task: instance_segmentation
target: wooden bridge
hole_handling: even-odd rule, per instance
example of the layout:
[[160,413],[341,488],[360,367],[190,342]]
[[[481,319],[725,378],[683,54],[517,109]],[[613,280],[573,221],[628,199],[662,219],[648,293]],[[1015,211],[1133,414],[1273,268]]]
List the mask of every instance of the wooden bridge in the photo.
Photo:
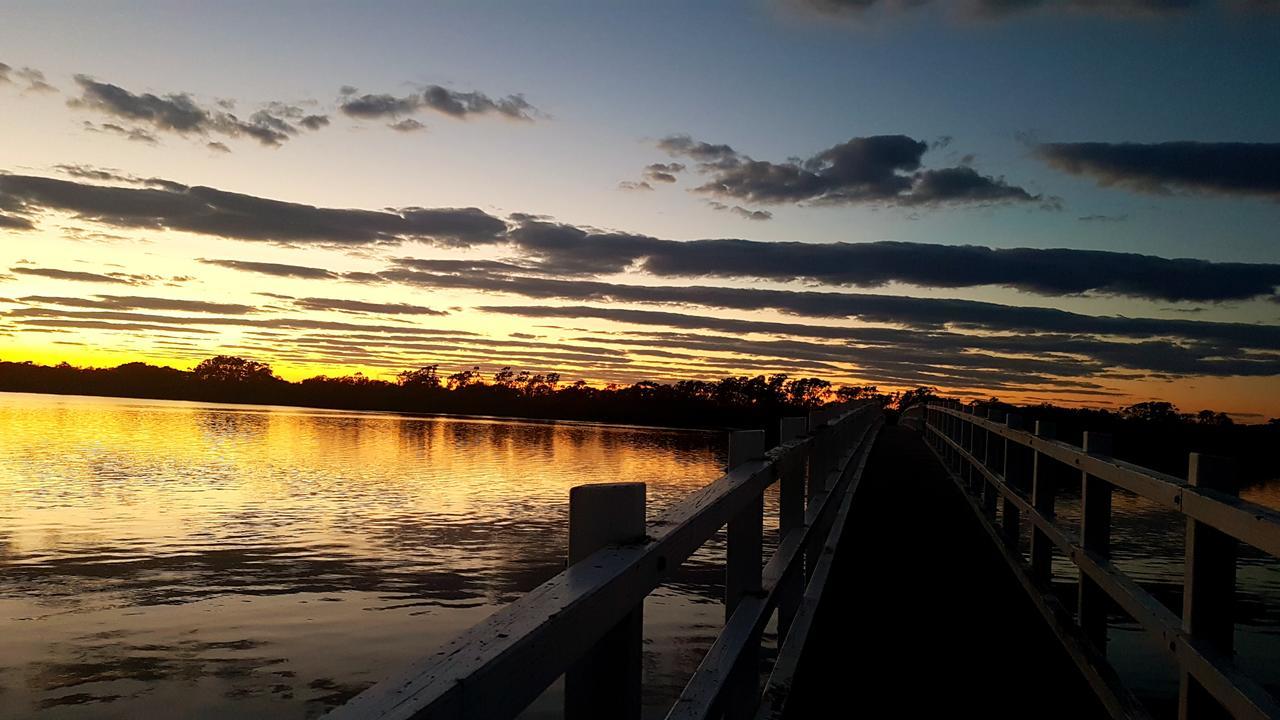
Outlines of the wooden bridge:
[[[513,718],[563,675],[566,718],[641,718],[643,601],[695,551],[726,525],[725,625],[665,718],[932,717],[936,716],[1142,718],[1175,708],[1144,707],[1107,662],[1107,615],[1116,606],[1158,639],[1181,674],[1178,718],[1280,718],[1280,704],[1233,664],[1235,549],[1241,541],[1280,558],[1280,514],[1233,497],[1226,462],[1192,454],[1187,482],[1113,459],[1108,437],[1086,432],[1083,448],[1056,441],[1045,423],[1024,431],[1019,417],[981,418],[952,402],[910,408],[897,425],[885,426],[880,408],[869,404],[782,420],[779,446],[766,450],[763,430],[731,433],[728,473],[646,524],[644,484],[591,484],[571,490],[568,569],[409,667],[331,712],[333,720],[436,718],[487,720]],[[1169,610],[1108,561],[1112,488],[1121,488],[1186,516],[1186,569],[1181,616]],[[1082,483],[1080,528],[1064,528],[1054,517],[1054,496],[1066,466]],[[1054,556],[1079,568],[1079,597],[1068,608],[1051,590]],[[764,559],[764,490],[778,484],[777,549]],[[777,655],[765,663],[761,637],[776,619]],[[1029,525],[1029,547],[1020,541]]]

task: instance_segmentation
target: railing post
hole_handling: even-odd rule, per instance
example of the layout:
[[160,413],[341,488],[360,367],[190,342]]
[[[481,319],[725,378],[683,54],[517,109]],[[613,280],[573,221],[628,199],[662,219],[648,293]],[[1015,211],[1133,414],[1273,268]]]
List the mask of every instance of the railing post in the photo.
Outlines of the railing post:
[[[1033,450],[1031,499],[1033,507],[1041,517],[1050,520],[1054,519],[1055,507],[1056,483],[1049,465],[1050,459],[1038,451]],[[1039,525],[1033,523],[1031,530],[1031,578],[1045,588],[1050,586],[1052,578],[1052,554],[1053,546],[1048,536],[1040,529]],[[1035,435],[1039,438],[1051,439],[1056,435],[1053,423],[1037,420],[1035,424]]]
[[[779,490],[779,538],[785,538],[791,531],[802,531],[805,515],[805,500],[803,456],[796,452],[780,469]],[[803,572],[793,572],[784,581],[779,591],[778,614],[778,636],[780,641],[785,638],[802,600],[805,579]],[[808,429],[807,417],[791,417],[780,420],[780,443],[785,444],[802,436]]]
[[[822,412],[816,410],[809,413],[809,430],[812,436],[812,441],[809,446],[808,458],[807,503],[812,506],[815,496],[825,491],[828,472],[826,445],[830,430],[826,424]],[[822,533],[814,533],[815,540],[810,541],[805,550],[806,563],[805,572],[806,578],[810,577],[814,569],[821,550],[821,542],[815,539]]]
[[[641,697],[643,618],[643,602],[604,635],[588,653],[574,663],[565,674],[565,717],[570,720],[606,717],[636,720],[641,717]],[[573,565],[605,546],[642,540],[645,535],[645,485],[641,483],[585,484],[570,489],[568,564]]]
[[[725,618],[730,617],[743,597],[760,593],[762,588],[763,495],[757,495],[728,523],[725,592]],[[727,682],[724,699],[725,717],[731,720],[753,717],[759,698],[759,636],[755,635],[743,650]],[[731,432],[728,464],[730,470],[752,460],[763,458],[765,450],[765,433],[761,430]]]
[[[1082,476],[1080,533],[1083,548],[1088,552],[1104,559],[1110,556],[1110,538],[1112,485],[1083,471]],[[1107,632],[1107,611],[1110,601],[1108,595],[1087,574],[1082,572],[1078,588],[1078,622],[1086,639],[1104,656],[1106,652]],[[1086,453],[1110,457],[1113,451],[1111,435],[1085,431],[1083,438],[1083,448]]]
[[[994,484],[987,480],[984,475],[983,480],[983,494],[982,499],[983,509],[989,518],[994,518],[996,513],[997,501],[999,494]],[[992,451],[992,432],[984,428],[983,432],[982,463],[984,468],[991,471]],[[987,420],[992,420],[992,409],[988,406],[983,417]]]
[[[1234,621],[1232,608],[1235,585],[1237,543],[1233,538],[1210,526],[1188,517],[1186,528],[1182,623],[1183,628],[1197,645],[1229,661],[1233,654]],[[1237,495],[1233,465],[1228,459],[1191,452],[1189,462],[1188,481],[1189,485]],[[1181,674],[1179,701],[1179,720],[1197,720],[1230,716],[1185,668]]]
[[[1017,553],[1019,548],[1020,536],[1020,511],[1017,505],[1009,498],[1005,497],[1002,504],[1002,513],[1001,528],[1006,545]],[[1004,438],[1003,449],[1003,472],[1005,484],[1012,489],[1017,489],[1016,479],[1020,474],[1019,464],[1016,457],[1018,444],[1008,438]],[[1005,423],[1009,430],[1019,430],[1022,426],[1022,417],[1016,414],[1011,413],[1006,414]]]
[[[964,432],[962,436],[964,439],[963,446],[970,457],[974,457],[976,427],[972,420],[977,407],[966,406],[964,411],[968,417],[963,418]],[[977,495],[979,488],[977,480],[980,476],[972,461],[964,460],[965,475],[970,493]]]

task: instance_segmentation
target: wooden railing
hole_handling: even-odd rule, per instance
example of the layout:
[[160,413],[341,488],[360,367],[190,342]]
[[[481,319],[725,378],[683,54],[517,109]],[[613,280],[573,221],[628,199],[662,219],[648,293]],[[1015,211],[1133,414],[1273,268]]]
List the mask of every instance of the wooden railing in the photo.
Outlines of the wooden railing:
[[[1235,497],[1231,464],[1220,458],[1191,453],[1187,481],[1112,458],[1110,436],[1086,431],[1081,448],[1054,439],[1051,425],[1038,421],[1032,430],[1023,429],[1020,416],[982,417],[956,402],[935,402],[904,412],[904,421],[921,425],[929,444],[969,499],[971,505],[1044,616],[1113,717],[1147,717],[1146,711],[1126,688],[1106,661],[1107,607],[1112,601],[1157,639],[1180,671],[1179,718],[1280,718],[1280,705],[1262,686],[1242,673],[1234,664],[1232,600],[1235,589],[1237,543],[1243,542],[1280,559],[1280,513]],[[1181,616],[1170,610],[1110,562],[1111,489],[1121,488],[1186,517],[1186,553]],[[1047,464],[1060,463],[1079,471],[1081,479],[1081,519],[1078,531],[1062,527],[1054,517],[1055,483]],[[1081,572],[1074,618],[1049,590],[1054,552],[1072,561]],[[1031,523],[1029,562],[1025,562],[1019,545],[1023,521]]]
[[[563,673],[567,718],[640,718],[642,609],[644,598],[722,527],[728,524],[725,590],[726,623],[667,717],[704,718],[721,713],[732,719],[780,715],[800,657],[862,469],[881,422],[879,406],[867,405],[781,421],[781,445],[766,452],[763,430],[731,433],[728,472],[645,525],[644,484],[630,483],[579,486],[571,489],[568,568],[389,680],[380,682],[329,714],[333,720],[435,718],[496,720],[514,717]],[[765,564],[762,557],[764,489],[779,482],[779,539],[777,549]],[[778,615],[779,653],[762,692],[759,652],[761,636],[776,608]]]

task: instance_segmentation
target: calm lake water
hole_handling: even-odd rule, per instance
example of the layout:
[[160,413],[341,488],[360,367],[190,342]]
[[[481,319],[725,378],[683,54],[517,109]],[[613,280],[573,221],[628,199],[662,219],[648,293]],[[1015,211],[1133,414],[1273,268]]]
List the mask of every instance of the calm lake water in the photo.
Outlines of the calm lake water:
[[[478,621],[563,569],[568,496],[571,485],[625,480],[647,482],[650,513],[664,509],[723,472],[725,434],[580,424],[404,416],[156,401],[0,393],[0,701],[0,718],[314,717]],[[723,546],[714,542],[646,603],[646,690],[653,713],[676,696],[724,619],[720,601]],[[527,714],[552,715],[559,707],[554,687]]]
[[[663,510],[722,473],[725,434],[581,424],[405,416],[301,409],[0,393],[0,718],[313,718],[482,619],[563,569],[569,487],[583,483],[628,480],[648,482],[650,514]],[[645,716],[662,717],[722,625],[723,536],[718,536],[645,603]],[[1177,611],[1182,567],[1182,519],[1117,493],[1113,539],[1116,562]],[[1274,689],[1280,688],[1280,566],[1246,548],[1239,563],[1239,664]],[[1112,662],[1141,695],[1166,708],[1178,681],[1163,652],[1127,619],[1115,617],[1110,648]],[[554,685],[525,715],[558,717],[560,687]],[[1280,508],[1280,483],[1245,489],[1253,501]],[[1078,517],[1078,496],[1064,491],[1057,510],[1069,528]],[[1055,578],[1066,599],[1074,596],[1074,569],[1058,562]],[[770,496],[765,525],[777,522]]]

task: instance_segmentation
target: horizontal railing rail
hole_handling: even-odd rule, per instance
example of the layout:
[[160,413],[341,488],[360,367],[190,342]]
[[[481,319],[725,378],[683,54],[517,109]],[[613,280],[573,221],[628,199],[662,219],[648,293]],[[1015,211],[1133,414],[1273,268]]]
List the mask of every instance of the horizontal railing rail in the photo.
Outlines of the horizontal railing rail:
[[[644,485],[635,483],[579,486],[571,492],[569,567],[391,678],[376,684],[329,714],[334,720],[446,718],[495,720],[514,717],[561,675],[565,675],[566,717],[639,718],[641,612],[644,598],[722,527],[728,526],[725,592],[726,624],[668,716],[674,718],[705,718],[722,712],[728,718],[748,718],[761,712],[759,647],[763,630],[776,609],[780,650],[769,684],[770,708],[784,706],[787,669],[794,667],[809,626],[813,594],[821,591],[823,560],[833,549],[829,535],[837,534],[881,419],[878,405],[867,404],[840,411],[819,411],[806,418],[783,419],[780,446],[765,452],[763,430],[731,433],[729,471],[644,526]],[[765,565],[762,558],[763,492],[775,482],[779,482],[779,539],[777,549]]]
[[[1187,481],[1110,457],[1112,440],[1105,434],[1085,432],[1083,448],[1055,440],[1051,425],[1037,422],[1033,433],[1021,428],[1021,417],[1011,413],[999,421],[954,402],[934,402],[908,411],[924,429],[929,445],[970,500],[970,504],[1073,659],[1113,717],[1146,717],[1146,712],[1106,661],[1106,603],[1114,603],[1160,641],[1180,671],[1179,716],[1182,720],[1217,717],[1280,719],[1280,705],[1261,685],[1234,666],[1232,606],[1238,541],[1280,559],[1280,512],[1236,498],[1230,462],[1192,452]],[[1120,488],[1186,517],[1186,550],[1182,615],[1172,612],[1110,561],[1111,489]],[[1081,507],[1079,532],[1060,526],[1054,514],[1055,483],[1047,463],[1056,462],[1081,472]],[[1080,570],[1075,617],[1049,591],[1055,550]],[[1024,519],[1031,527],[1029,562],[1024,562],[1020,544]]]

